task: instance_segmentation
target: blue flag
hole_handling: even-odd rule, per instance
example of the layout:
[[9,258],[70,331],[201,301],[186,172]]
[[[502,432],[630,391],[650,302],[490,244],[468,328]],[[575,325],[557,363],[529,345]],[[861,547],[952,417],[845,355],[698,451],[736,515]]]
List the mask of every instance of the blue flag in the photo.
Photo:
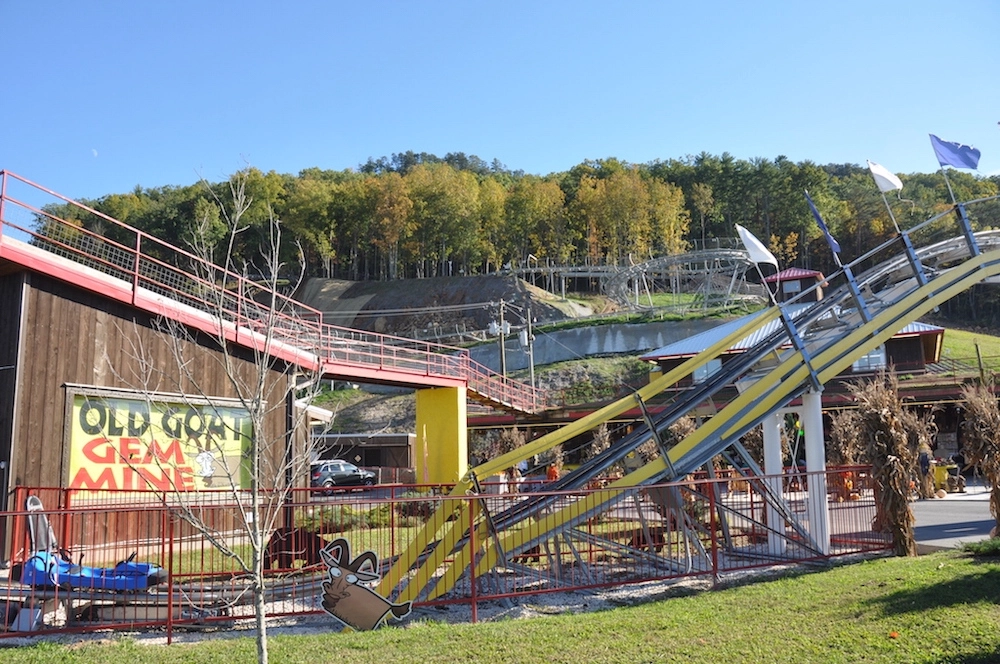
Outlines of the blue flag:
[[815,206],[807,191],[805,191],[805,197],[812,213],[816,220],[818,225],[824,234],[831,249],[835,254],[839,254],[842,248],[832,235],[824,222],[819,212]]
[[954,142],[943,141],[931,133],[930,139],[937,158],[941,166],[951,166],[958,168],[977,169],[981,152],[974,147]]

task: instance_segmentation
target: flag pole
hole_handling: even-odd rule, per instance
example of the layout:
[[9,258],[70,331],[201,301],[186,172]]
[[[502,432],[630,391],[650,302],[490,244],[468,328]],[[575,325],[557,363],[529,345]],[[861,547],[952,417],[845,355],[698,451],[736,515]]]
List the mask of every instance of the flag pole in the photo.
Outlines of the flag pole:
[[832,252],[835,262],[838,268],[839,269],[843,269],[843,265],[838,253],[836,252]]
[[808,205],[813,215],[831,250],[838,269],[842,269],[843,265],[839,256],[840,248],[839,243],[834,239],[817,208],[809,195],[808,190],[804,190],[805,197]]
[[[765,289],[769,296],[770,301],[772,305],[778,306],[775,296],[767,285],[759,263],[754,262],[755,268],[761,280],[761,284]],[[780,285],[780,279],[776,281],[776,284]]]
[[939,170],[942,172],[945,181],[951,198],[954,205],[957,205],[957,200],[953,191],[949,180],[946,173],[946,169],[942,166]]
[[901,234],[901,229],[900,229],[889,204],[886,195],[885,197],[885,192],[880,190],[881,196],[886,207],[888,213],[893,224],[897,234]]

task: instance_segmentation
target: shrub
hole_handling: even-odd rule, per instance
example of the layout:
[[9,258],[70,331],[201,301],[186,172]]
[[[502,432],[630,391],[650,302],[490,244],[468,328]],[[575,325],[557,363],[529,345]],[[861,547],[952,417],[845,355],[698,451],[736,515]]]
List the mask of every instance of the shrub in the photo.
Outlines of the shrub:
[[977,542],[965,543],[962,548],[963,551],[970,553],[976,556],[985,557],[1000,557],[1000,537],[994,537]]
[[399,497],[404,500],[397,503],[395,507],[398,514],[405,518],[418,518],[423,521],[427,521],[434,509],[434,502],[426,499],[426,494],[415,492],[406,492]]
[[387,504],[380,504],[370,509],[364,516],[366,524],[370,528],[374,528],[385,527],[389,525],[391,520],[391,507]]
[[321,508],[300,514],[296,521],[296,526],[315,532],[329,533],[349,531],[355,528],[367,526],[367,515],[358,513],[349,505],[326,505]]

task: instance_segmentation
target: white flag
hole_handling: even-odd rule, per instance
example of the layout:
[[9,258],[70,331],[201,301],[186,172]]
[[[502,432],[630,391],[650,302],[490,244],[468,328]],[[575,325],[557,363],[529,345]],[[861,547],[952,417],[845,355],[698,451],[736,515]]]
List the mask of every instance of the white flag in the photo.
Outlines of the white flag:
[[885,193],[895,190],[901,190],[903,186],[899,178],[887,169],[880,165],[869,160],[867,163],[870,170],[877,185],[881,192]]
[[775,256],[749,231],[737,223],[735,227],[743,244],[748,252],[750,260],[756,264],[767,263],[771,264],[778,270],[778,262]]

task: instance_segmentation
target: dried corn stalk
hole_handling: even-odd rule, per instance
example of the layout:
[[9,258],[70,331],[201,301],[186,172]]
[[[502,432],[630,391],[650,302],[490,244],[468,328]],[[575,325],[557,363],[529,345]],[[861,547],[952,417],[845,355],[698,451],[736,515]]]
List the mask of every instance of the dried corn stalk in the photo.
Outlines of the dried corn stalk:
[[[662,434],[663,443],[669,449],[695,431],[697,427],[694,419],[688,416],[682,416],[667,428],[666,432]],[[650,439],[638,446],[635,450],[645,463],[652,461],[660,456],[660,451],[659,447],[654,439]]]
[[964,387],[963,392],[966,413],[962,423],[963,437],[967,463],[978,466],[991,487],[990,508],[995,521],[995,532],[1000,532],[1000,409],[991,384]]
[[910,437],[903,405],[898,395],[898,381],[894,370],[887,371],[882,371],[872,380],[849,387],[858,406],[859,432],[866,445],[867,455],[872,465],[876,505],[875,527],[891,534],[895,555],[906,556],[917,555],[913,526],[914,518],[908,502],[916,457],[915,450],[910,447]]
[[831,425],[829,431],[829,442],[827,450],[827,461],[834,465],[855,465],[861,462],[866,445],[862,438],[862,426],[861,417],[857,410],[843,410],[831,416]]

